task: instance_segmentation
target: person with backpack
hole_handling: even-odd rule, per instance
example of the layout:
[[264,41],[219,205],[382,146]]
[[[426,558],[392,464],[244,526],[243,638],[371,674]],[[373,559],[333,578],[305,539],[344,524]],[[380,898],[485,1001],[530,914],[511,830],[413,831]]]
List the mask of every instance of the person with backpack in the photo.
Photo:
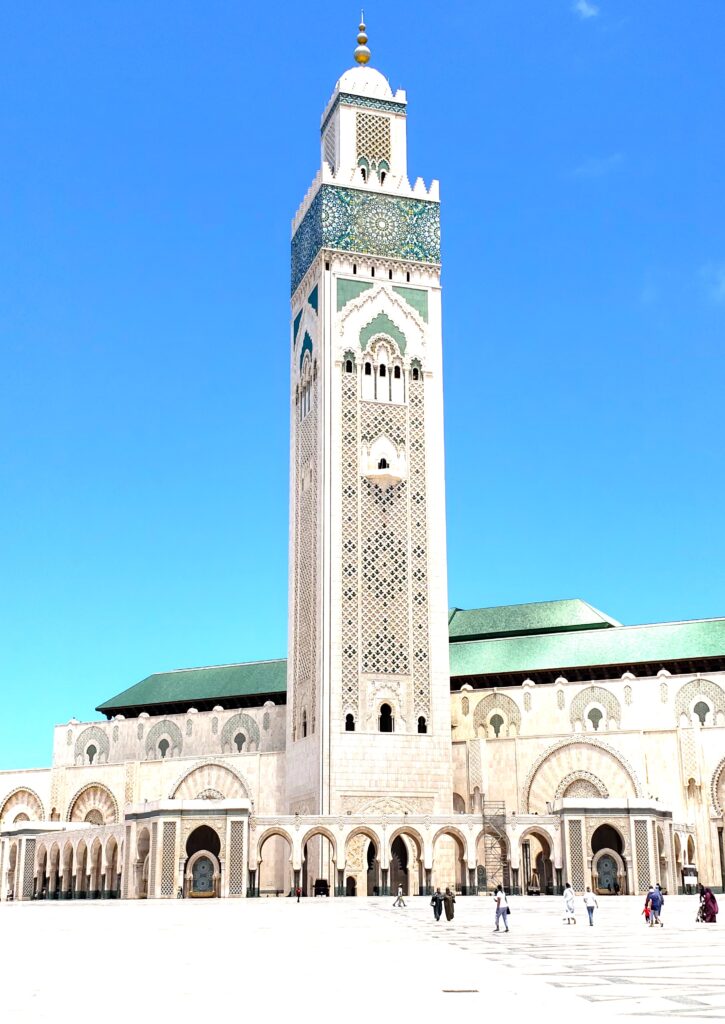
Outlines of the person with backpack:
[[498,933],[500,930],[500,923],[502,920],[505,932],[509,932],[508,917],[510,910],[505,892],[501,884],[499,882],[493,894],[496,906],[495,913],[495,927],[493,931]]

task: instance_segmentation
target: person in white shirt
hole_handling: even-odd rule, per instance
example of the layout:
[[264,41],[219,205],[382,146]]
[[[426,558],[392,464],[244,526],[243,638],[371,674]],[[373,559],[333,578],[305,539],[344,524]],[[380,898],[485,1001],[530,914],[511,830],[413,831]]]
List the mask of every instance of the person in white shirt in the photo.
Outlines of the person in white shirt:
[[573,923],[576,924],[575,909],[575,893],[567,881],[563,892],[564,908],[563,919],[565,923],[569,924]]
[[508,921],[509,908],[506,895],[501,884],[498,884],[493,894],[496,903],[495,918],[495,925],[494,932],[499,932],[499,922],[503,921],[505,931],[509,932]]
[[394,907],[406,906],[403,896],[403,890],[402,885],[399,885],[397,891],[397,896],[393,904]]
[[583,899],[588,915],[590,926],[593,926],[593,919],[594,909],[599,907],[597,901],[589,886],[587,886]]

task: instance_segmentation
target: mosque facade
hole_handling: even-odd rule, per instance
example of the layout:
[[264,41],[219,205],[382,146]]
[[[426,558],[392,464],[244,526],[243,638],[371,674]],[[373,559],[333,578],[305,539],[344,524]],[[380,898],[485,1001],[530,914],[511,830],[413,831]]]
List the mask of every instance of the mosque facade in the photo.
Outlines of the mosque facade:
[[402,889],[410,895],[449,885],[465,896],[488,891],[500,880],[511,892],[558,893],[566,881],[604,893],[644,893],[653,881],[676,893],[698,880],[722,892],[725,869],[725,619],[624,626],[580,599],[468,610],[448,607],[445,522],[439,188],[408,176],[405,96],[372,67],[362,25],[353,67],[341,76],[321,118],[321,167],[293,220],[291,265],[289,619],[288,659],[155,673],[97,707],[101,720],[56,726],[51,768],[0,772],[0,900],[285,896],[299,886],[305,895],[364,896]]

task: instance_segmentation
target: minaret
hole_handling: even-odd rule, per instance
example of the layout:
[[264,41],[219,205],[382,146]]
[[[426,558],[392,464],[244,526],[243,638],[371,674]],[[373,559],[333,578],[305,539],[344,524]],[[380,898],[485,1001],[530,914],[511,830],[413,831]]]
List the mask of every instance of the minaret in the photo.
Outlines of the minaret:
[[360,24],[354,67],[341,76],[321,120],[321,167],[292,224],[290,554],[287,773],[288,810],[292,813],[339,814],[382,810],[391,813],[448,813],[452,802],[444,480],[439,203],[437,181],[428,190],[420,178],[412,188],[407,175],[405,92],[393,93],[384,75],[370,67],[365,24]]

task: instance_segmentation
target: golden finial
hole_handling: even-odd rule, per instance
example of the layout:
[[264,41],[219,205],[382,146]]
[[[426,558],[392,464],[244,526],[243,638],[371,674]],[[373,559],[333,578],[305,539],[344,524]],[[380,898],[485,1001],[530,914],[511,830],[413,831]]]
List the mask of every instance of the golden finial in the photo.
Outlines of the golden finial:
[[364,21],[364,12],[361,10],[361,20],[359,26],[359,31],[357,37],[358,46],[354,49],[354,59],[358,64],[365,65],[369,62],[371,54],[367,45],[368,37],[366,33],[366,27]]

